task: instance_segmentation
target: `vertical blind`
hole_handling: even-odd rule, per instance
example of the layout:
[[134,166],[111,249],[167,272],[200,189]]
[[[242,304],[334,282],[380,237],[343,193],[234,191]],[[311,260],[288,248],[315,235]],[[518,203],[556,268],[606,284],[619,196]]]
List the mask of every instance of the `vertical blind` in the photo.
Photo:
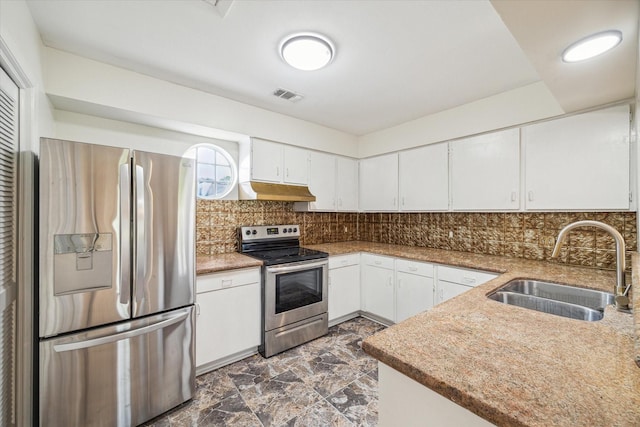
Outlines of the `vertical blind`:
[[11,426],[15,424],[15,351],[16,329],[16,277],[17,229],[17,172],[18,130],[18,100],[19,90],[4,71],[0,68],[0,375],[0,426]]

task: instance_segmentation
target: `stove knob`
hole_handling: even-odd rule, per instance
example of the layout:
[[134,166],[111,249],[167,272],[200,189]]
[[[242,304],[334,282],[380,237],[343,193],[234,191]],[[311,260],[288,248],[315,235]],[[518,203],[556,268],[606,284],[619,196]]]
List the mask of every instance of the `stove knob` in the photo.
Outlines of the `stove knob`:
[[248,236],[251,235],[251,231],[250,230],[246,230],[245,234]]
[[287,233],[287,229],[285,227],[283,230],[283,233]]
[[293,231],[292,228],[289,228],[288,231],[290,233]]
[[293,232],[297,232],[298,231],[296,227],[295,229],[294,227]]
[[257,230],[254,229],[254,231],[253,229],[251,233],[254,235],[258,234],[257,233]]

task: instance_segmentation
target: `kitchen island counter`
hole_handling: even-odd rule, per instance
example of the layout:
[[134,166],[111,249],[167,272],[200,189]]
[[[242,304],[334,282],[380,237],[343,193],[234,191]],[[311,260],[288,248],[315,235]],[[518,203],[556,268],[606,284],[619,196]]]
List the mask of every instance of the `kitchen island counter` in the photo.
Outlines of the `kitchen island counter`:
[[[498,277],[463,294],[372,336],[363,342],[363,349],[381,362],[494,424],[500,425],[555,426],[598,425],[640,426],[640,370],[635,362],[635,336],[633,315],[618,312],[611,306],[607,307],[603,320],[595,322],[579,321],[504,304],[489,299],[485,296],[514,278],[528,278],[570,284],[612,292],[615,282],[615,272],[567,266],[553,263],[424,248],[361,242],[349,242],[308,246],[335,255],[362,251],[435,263],[487,270],[501,273]],[[634,255],[634,272],[638,267],[638,256]]]

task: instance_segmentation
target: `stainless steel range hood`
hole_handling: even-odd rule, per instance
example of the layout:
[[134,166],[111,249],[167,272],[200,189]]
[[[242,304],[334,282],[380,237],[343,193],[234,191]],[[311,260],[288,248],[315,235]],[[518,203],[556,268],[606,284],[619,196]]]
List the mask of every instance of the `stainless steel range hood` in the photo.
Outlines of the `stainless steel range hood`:
[[312,202],[317,199],[309,190],[307,186],[267,183],[255,181],[239,182],[239,198],[242,200],[254,200],[306,202]]

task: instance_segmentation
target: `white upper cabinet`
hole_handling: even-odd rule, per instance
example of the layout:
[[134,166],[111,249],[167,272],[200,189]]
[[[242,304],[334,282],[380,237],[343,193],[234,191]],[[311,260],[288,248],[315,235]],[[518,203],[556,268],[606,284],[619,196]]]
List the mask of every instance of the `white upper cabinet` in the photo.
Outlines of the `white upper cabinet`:
[[523,128],[523,138],[525,154],[526,210],[629,210],[629,164],[630,158],[629,135],[629,106],[624,105],[532,125]]
[[258,181],[304,185],[308,184],[309,152],[304,149],[254,138],[251,143],[251,179]]
[[358,162],[354,159],[343,157],[337,157],[337,178],[336,195],[337,209],[340,211],[357,211],[358,207]]
[[476,211],[499,210],[518,210],[520,206],[519,198],[520,176],[519,129],[511,129],[503,131],[481,135],[450,142],[452,202],[452,210]]
[[398,152],[385,155],[364,159],[360,161],[360,192],[359,196],[360,204],[360,209],[364,211],[394,211],[398,210]]
[[309,181],[309,190],[316,198],[316,202],[296,202],[294,206],[296,210],[309,211],[358,211],[358,162],[353,159],[320,152],[310,152]]
[[336,158],[334,155],[318,152],[310,152],[310,159],[309,182],[309,190],[316,198],[316,202],[309,202],[309,210],[326,210],[331,211],[337,209],[336,190],[336,181],[337,177],[336,166]]
[[308,184],[309,158],[309,151],[304,149],[285,145],[283,146],[284,156],[284,177],[283,182],[293,184],[305,185]]
[[405,151],[399,153],[399,189],[400,203],[399,207],[401,211],[444,211],[448,210],[449,200],[448,149],[447,143],[440,143],[426,146],[416,149]]

